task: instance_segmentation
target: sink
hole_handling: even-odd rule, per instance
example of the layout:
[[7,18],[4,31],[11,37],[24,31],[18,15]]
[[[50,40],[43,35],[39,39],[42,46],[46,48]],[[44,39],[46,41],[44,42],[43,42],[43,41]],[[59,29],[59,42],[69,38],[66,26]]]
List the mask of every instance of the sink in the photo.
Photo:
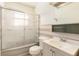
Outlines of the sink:
[[56,46],[61,47],[62,43],[60,41],[54,40],[49,40],[49,43],[52,45]]
[[51,45],[52,46],[59,47],[57,48],[64,49],[69,49],[73,47],[74,46],[66,42],[64,42],[60,40],[59,41],[55,40],[49,40],[49,42]]
[[52,45],[63,48],[67,48],[72,45],[70,45],[70,44],[65,41],[63,41],[58,38],[57,39],[59,40],[51,39],[50,38],[49,43]]

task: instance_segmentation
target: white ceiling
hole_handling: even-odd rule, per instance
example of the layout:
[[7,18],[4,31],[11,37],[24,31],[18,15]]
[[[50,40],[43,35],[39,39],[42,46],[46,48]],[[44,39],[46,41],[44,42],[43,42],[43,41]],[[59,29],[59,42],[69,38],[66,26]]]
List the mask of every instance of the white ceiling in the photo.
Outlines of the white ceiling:
[[39,2],[21,2],[21,4],[26,5],[33,7],[36,7],[38,3]]
[[39,3],[41,5],[45,3],[49,4],[50,5],[51,4],[53,6],[57,3],[59,2],[18,2],[24,5],[27,5],[31,7],[36,7]]
[[[36,7],[38,5],[36,4],[46,3],[50,3],[48,2],[20,2],[21,4],[26,5],[33,7]],[[56,2],[51,2],[53,6],[55,3],[58,3]]]

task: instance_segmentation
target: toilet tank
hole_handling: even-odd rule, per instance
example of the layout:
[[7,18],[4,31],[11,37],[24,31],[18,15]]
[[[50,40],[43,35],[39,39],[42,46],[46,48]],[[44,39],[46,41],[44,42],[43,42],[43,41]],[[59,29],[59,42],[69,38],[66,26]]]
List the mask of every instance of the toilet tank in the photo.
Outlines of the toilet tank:
[[42,36],[40,36],[39,39],[39,44],[42,48],[43,46],[43,41],[46,40],[50,39],[50,37]]

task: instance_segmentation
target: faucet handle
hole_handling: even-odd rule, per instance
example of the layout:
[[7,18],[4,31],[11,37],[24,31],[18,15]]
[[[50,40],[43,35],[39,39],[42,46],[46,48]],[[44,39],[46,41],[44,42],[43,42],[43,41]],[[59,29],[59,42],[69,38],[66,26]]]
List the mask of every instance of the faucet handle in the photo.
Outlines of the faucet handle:
[[66,42],[66,40],[62,38],[61,37],[61,41]]

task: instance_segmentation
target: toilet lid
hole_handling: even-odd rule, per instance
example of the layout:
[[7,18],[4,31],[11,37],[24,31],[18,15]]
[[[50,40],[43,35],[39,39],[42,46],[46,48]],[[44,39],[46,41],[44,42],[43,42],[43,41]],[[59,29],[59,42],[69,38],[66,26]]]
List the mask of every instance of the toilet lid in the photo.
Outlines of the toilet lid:
[[29,49],[33,51],[40,50],[41,50],[41,47],[39,46],[34,46]]
[[31,55],[32,54],[39,54],[41,50],[42,50],[40,46],[32,46],[29,51]]

